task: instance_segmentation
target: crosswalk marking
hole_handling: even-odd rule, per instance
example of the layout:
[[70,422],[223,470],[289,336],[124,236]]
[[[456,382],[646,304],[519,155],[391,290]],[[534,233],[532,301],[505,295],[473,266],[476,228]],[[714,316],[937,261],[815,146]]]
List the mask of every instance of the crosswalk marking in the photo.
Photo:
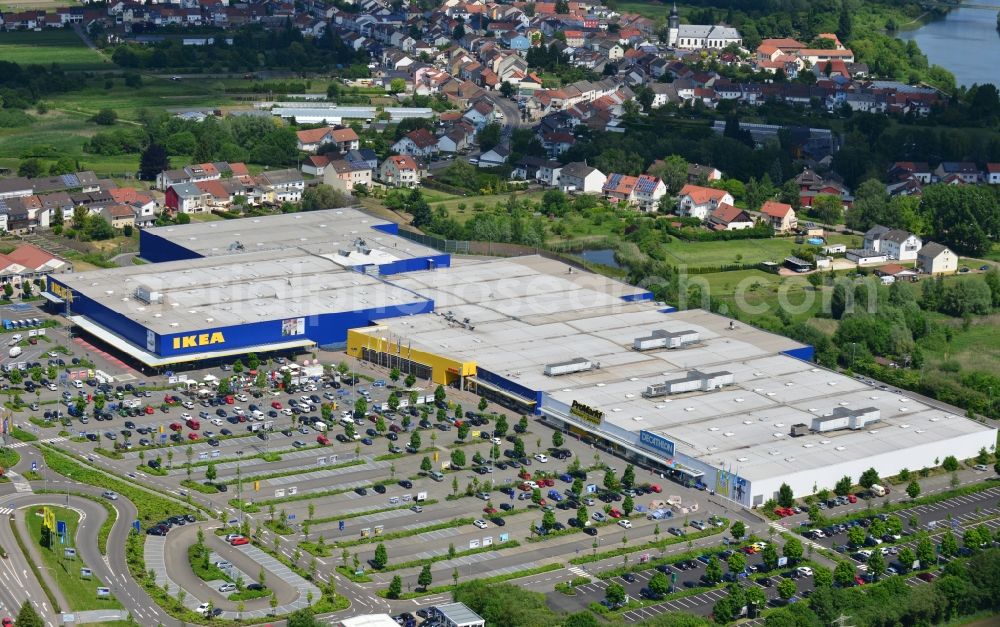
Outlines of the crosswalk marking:
[[4,516],[12,514],[14,511],[13,509],[5,507],[0,507],[0,516]]
[[567,568],[570,572],[577,576],[590,577],[589,573],[581,568],[577,566],[571,566]]

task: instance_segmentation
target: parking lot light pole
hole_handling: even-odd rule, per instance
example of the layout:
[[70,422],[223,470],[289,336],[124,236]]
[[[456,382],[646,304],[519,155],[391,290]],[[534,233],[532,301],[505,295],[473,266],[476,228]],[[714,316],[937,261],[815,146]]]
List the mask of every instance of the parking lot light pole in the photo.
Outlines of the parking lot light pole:
[[240,461],[243,454],[243,450],[237,450],[237,487],[239,514],[239,525],[242,529],[243,517],[242,481],[240,471]]

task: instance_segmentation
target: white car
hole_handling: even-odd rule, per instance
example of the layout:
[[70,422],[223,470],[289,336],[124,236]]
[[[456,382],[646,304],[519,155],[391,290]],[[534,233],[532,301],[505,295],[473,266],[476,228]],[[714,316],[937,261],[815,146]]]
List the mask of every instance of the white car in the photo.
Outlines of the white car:
[[226,593],[235,592],[237,588],[234,583],[225,583],[220,585],[218,589],[219,593]]
[[181,419],[187,421],[185,420],[190,420],[192,417],[190,413],[185,412],[181,414]]
[[800,576],[806,576],[810,577],[813,576],[813,571],[811,567],[805,566],[801,566],[796,569],[797,574]]
[[206,602],[207,603],[202,603],[196,608],[196,612],[203,615],[207,615],[211,608],[211,604]]
[[219,426],[223,424],[221,419],[219,418],[214,418],[210,421],[212,425]]
[[495,437],[490,441],[495,445],[502,445],[502,440],[499,438]]
[[617,524],[621,527],[627,529],[633,528],[632,527],[632,523],[627,519],[620,519]]
[[476,519],[473,524],[477,527],[481,529],[485,529],[487,528],[487,524],[485,521],[481,519]]
[[240,401],[241,402],[247,402],[248,398],[246,394],[241,393],[236,395],[236,399]]
[[547,456],[543,454],[539,453],[534,455],[534,459],[540,462],[541,463],[546,463],[548,460]]
[[220,569],[227,569],[232,567],[232,564],[230,562],[223,560],[219,560],[214,563],[215,566]]
[[292,412],[290,408],[282,408],[281,413],[287,416],[291,416],[293,412]]

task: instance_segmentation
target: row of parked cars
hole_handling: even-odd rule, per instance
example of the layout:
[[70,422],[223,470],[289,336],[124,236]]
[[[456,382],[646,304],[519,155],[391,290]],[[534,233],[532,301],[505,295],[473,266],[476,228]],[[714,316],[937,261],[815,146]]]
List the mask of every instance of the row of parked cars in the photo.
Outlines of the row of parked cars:
[[182,526],[186,524],[196,522],[196,518],[191,514],[180,515],[172,516],[150,527],[146,531],[148,535],[161,536],[165,536],[173,526]]

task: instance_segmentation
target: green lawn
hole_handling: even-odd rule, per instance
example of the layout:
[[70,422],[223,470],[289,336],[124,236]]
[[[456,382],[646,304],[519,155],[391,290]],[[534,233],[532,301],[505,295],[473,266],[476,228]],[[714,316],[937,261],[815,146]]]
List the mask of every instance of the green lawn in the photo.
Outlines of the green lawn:
[[920,342],[927,365],[937,365],[942,362],[951,361],[959,363],[964,371],[975,370],[988,372],[1000,377],[1000,333],[997,328],[1000,323],[1000,316],[996,315],[974,319],[966,330],[961,321],[939,314],[929,314],[935,321],[951,325],[953,333],[951,341],[947,342],[942,338],[931,338]]
[[[423,194],[432,209],[445,208],[453,218],[462,223],[468,220],[479,211],[492,208],[498,204],[504,205],[511,195],[507,194],[462,197],[438,191],[424,189]],[[531,192],[527,193],[518,193],[517,197],[522,200],[526,199],[536,202],[540,200],[544,192]],[[464,212],[458,205],[465,205]]]
[[[707,266],[715,266],[738,263],[751,264],[767,261],[780,262],[795,249],[805,246],[795,243],[795,238],[784,238],[742,240],[707,242],[684,242],[676,239],[665,246],[668,257],[668,262],[698,267]],[[853,238],[849,236],[831,235],[827,238],[830,244],[850,244]]]
[[96,51],[89,49],[72,30],[57,29],[38,32],[30,32],[24,31],[0,33],[0,59],[25,65],[30,64],[48,65],[54,63],[67,70],[115,69],[114,65],[106,60]]
[[[708,294],[723,301],[731,311],[741,311],[741,318],[752,321],[756,317],[777,315],[779,308],[783,308],[792,319],[803,320],[811,318],[820,310],[823,300],[823,291],[815,291],[804,276],[780,276],[757,270],[740,271],[713,273],[698,275],[688,275],[688,285],[708,285]],[[699,302],[688,306],[700,306]]]
[[52,507],[57,521],[65,521],[67,525],[67,545],[60,544],[57,536],[51,548],[44,546],[41,540],[41,529],[42,517],[40,508],[26,509],[26,523],[29,535],[29,541],[38,545],[43,561],[39,566],[48,569],[70,606],[63,611],[77,611],[122,608],[121,604],[112,597],[101,599],[97,597],[96,589],[103,585],[94,577],[83,579],[80,575],[80,568],[86,566],[80,558],[72,559],[63,559],[64,548],[75,546],[79,516],[74,510],[58,507]]

